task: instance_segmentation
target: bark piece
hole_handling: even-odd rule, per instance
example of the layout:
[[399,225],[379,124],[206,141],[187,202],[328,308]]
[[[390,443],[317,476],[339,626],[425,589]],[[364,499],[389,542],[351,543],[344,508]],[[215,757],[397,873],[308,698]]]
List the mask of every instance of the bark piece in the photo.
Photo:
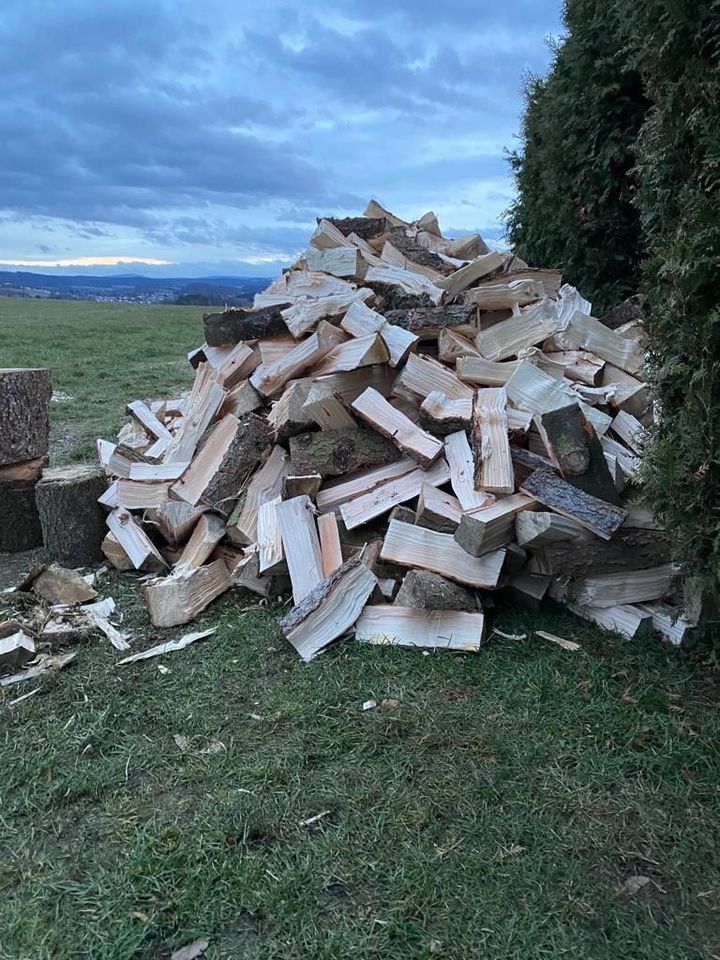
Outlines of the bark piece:
[[11,464],[45,457],[48,451],[49,435],[49,407],[52,390],[50,370],[44,369],[0,368],[0,465]]
[[621,526],[627,515],[624,510],[596,498],[576,488],[546,468],[540,468],[523,481],[520,490],[557,513],[575,520],[602,538],[608,540]]
[[206,343],[210,346],[220,346],[255,339],[272,337],[286,333],[286,326],[281,314],[283,304],[258,309],[230,308],[220,313],[204,314],[203,324]]
[[302,495],[306,495],[313,499],[315,498],[322,483],[322,477],[320,474],[298,475],[293,475],[287,474],[283,480],[282,494],[281,499],[286,500]]
[[296,605],[306,598],[323,579],[322,555],[312,503],[306,495],[277,504],[276,511],[285,555],[293,590],[293,600]]
[[424,482],[420,490],[417,509],[414,521],[417,525],[443,533],[454,533],[460,522],[463,512],[460,502],[453,496],[438,489],[434,486]]
[[437,439],[419,428],[406,416],[395,409],[375,390],[368,388],[352,405],[353,410],[383,436],[387,437],[401,450],[425,468],[430,467],[442,452],[443,446]]
[[419,610],[394,605],[390,606],[367,606],[356,624],[355,633],[356,639],[362,642],[377,645],[406,646],[436,650],[451,650],[465,652],[478,652],[482,644],[484,635],[484,615],[479,612],[441,611]]
[[151,623],[157,627],[170,627],[188,623],[196,617],[215,599],[231,587],[232,583],[225,563],[219,559],[198,568],[184,568],[168,577],[154,579],[147,582],[143,589],[144,597]]
[[487,507],[464,513],[455,534],[455,539],[466,552],[475,557],[481,556],[499,548],[512,540],[514,533],[515,518],[521,511],[537,509],[537,503],[532,497],[521,494],[512,494]]
[[34,641],[25,631],[17,621],[6,621],[0,624],[0,674],[20,669],[37,655]]
[[504,388],[487,388],[477,391],[475,398],[471,439],[474,459],[474,485],[476,490],[505,494],[511,494],[514,490],[514,472],[510,452],[506,411],[507,405],[507,395]]
[[51,558],[66,566],[92,565],[102,559],[101,545],[105,534],[105,513],[97,501],[107,487],[107,478],[102,468],[89,465],[80,465],[47,469],[35,489],[36,500],[42,528],[44,544]]
[[324,579],[285,617],[280,622],[280,629],[297,651],[304,661],[308,662],[354,625],[377,584],[377,577],[357,558],[348,561],[332,574]]
[[36,486],[35,481],[11,480],[0,479],[0,553],[16,553],[30,550],[43,544],[43,534],[35,496]]
[[394,601],[395,606],[426,610],[454,610],[477,611],[478,604],[475,593],[463,586],[437,574],[424,570],[410,570],[405,576]]
[[479,558],[472,557],[463,550],[452,535],[438,533],[419,527],[391,521],[383,543],[381,559],[409,567],[426,569],[468,586],[484,589],[494,589],[497,585],[505,555],[502,549]]
[[386,311],[384,315],[389,323],[399,326],[423,339],[436,339],[443,328],[454,328],[459,332],[467,332],[473,337],[477,331],[476,317],[477,313],[475,308],[462,305],[448,305],[436,307],[421,307],[409,309],[401,309]]
[[292,471],[298,475],[319,474],[323,477],[342,476],[357,471],[398,461],[400,455],[394,444],[384,436],[366,427],[352,430],[325,430],[314,433],[305,433],[290,439],[290,455]]

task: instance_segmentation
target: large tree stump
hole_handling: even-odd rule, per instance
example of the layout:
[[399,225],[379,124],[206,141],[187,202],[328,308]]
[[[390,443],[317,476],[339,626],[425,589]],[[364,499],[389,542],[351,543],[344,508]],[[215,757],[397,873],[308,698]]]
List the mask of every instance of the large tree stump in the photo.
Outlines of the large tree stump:
[[0,553],[16,553],[42,546],[43,540],[41,525],[35,500],[35,480],[8,480],[0,478]]
[[49,441],[49,404],[52,391],[50,370],[46,369],[0,369],[0,465],[13,464],[43,457],[47,454]]
[[107,478],[102,468],[89,465],[76,465],[46,470],[36,488],[36,500],[41,522],[44,544],[51,558],[64,566],[72,567],[92,564],[103,560],[101,545],[106,534],[105,511],[97,501],[107,488]]

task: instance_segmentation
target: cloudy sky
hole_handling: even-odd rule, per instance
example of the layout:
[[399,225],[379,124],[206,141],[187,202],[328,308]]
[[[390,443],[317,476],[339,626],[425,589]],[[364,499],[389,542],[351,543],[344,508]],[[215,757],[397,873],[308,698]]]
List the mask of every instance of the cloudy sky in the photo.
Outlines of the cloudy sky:
[[560,0],[507,0],[502,4],[471,0],[239,0],[1,0],[0,13],[0,262],[44,269],[53,264],[72,268],[117,264],[126,272],[142,261],[145,274],[273,275],[305,246],[316,215],[358,215],[371,196],[410,220],[433,208],[447,236],[479,230],[492,243],[502,237],[501,215],[513,195],[503,151],[516,145],[524,73],[544,71],[549,57],[546,37],[558,34]]

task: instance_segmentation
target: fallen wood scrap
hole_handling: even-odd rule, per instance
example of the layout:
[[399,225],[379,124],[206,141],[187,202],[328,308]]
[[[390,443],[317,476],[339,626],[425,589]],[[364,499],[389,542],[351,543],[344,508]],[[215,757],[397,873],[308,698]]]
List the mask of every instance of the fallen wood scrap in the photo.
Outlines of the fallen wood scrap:
[[430,467],[443,451],[443,444],[436,438],[419,428],[401,412],[395,409],[375,390],[369,388],[353,402],[352,409],[383,436],[391,440],[394,444],[424,468]]
[[280,629],[306,663],[310,661],[355,624],[377,584],[377,578],[358,558],[349,560],[333,573],[318,583],[289,614],[280,621]]
[[33,639],[17,621],[6,621],[0,624],[0,673],[21,668],[36,656],[36,647]]
[[571,485],[547,468],[540,468],[522,482],[520,491],[554,511],[577,522],[602,538],[608,540],[619,529],[626,517],[624,510],[589,495]]
[[392,605],[388,606],[366,606],[355,627],[355,637],[362,642],[375,645],[394,645],[443,650],[450,650],[466,652],[479,652],[484,636],[484,615],[479,612],[420,610]]
[[535,635],[541,638],[549,641],[567,651],[576,652],[582,649],[580,644],[578,643],[545,631],[535,631]]
[[8,676],[0,677],[0,687],[10,686],[20,682],[37,678],[49,673],[57,672],[74,661],[77,656],[76,651],[55,656],[44,655],[38,658],[36,663],[27,667],[21,672]]
[[127,657],[117,662],[115,666],[125,665],[160,656],[184,649],[191,644],[212,635],[217,631],[215,627],[201,631],[186,634],[176,640],[168,641]]

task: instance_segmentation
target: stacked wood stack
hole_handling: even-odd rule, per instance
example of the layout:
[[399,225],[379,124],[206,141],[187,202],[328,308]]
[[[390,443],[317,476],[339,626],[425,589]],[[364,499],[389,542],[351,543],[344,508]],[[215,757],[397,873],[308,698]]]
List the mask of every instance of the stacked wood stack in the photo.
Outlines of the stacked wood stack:
[[307,250],[293,266],[256,298],[253,309],[233,309],[204,317],[205,343],[189,355],[196,376],[191,392],[177,398],[129,403],[129,420],[116,442],[99,441],[100,460],[111,482],[100,500],[108,512],[103,553],[117,568],[152,574],[143,587],[150,618],[157,627],[188,622],[225,590],[241,586],[263,596],[292,595],[293,608],[280,627],[305,660],[347,633],[364,642],[477,651],[485,635],[485,613],[495,597],[531,605],[552,597],[583,617],[633,638],[656,629],[677,643],[688,626],[677,614],[677,570],[670,564],[663,535],[642,502],[637,472],[652,408],[643,378],[644,331],[636,320],[612,329],[592,316],[591,305],[554,270],[532,268],[511,254],[489,251],[480,236],[447,239],[432,212],[409,224],[371,201],[362,218],[320,219]]
[[35,497],[35,488],[48,457],[49,431],[49,407],[51,395],[51,379],[49,369],[0,369],[0,552],[20,552],[42,545],[42,533]]

